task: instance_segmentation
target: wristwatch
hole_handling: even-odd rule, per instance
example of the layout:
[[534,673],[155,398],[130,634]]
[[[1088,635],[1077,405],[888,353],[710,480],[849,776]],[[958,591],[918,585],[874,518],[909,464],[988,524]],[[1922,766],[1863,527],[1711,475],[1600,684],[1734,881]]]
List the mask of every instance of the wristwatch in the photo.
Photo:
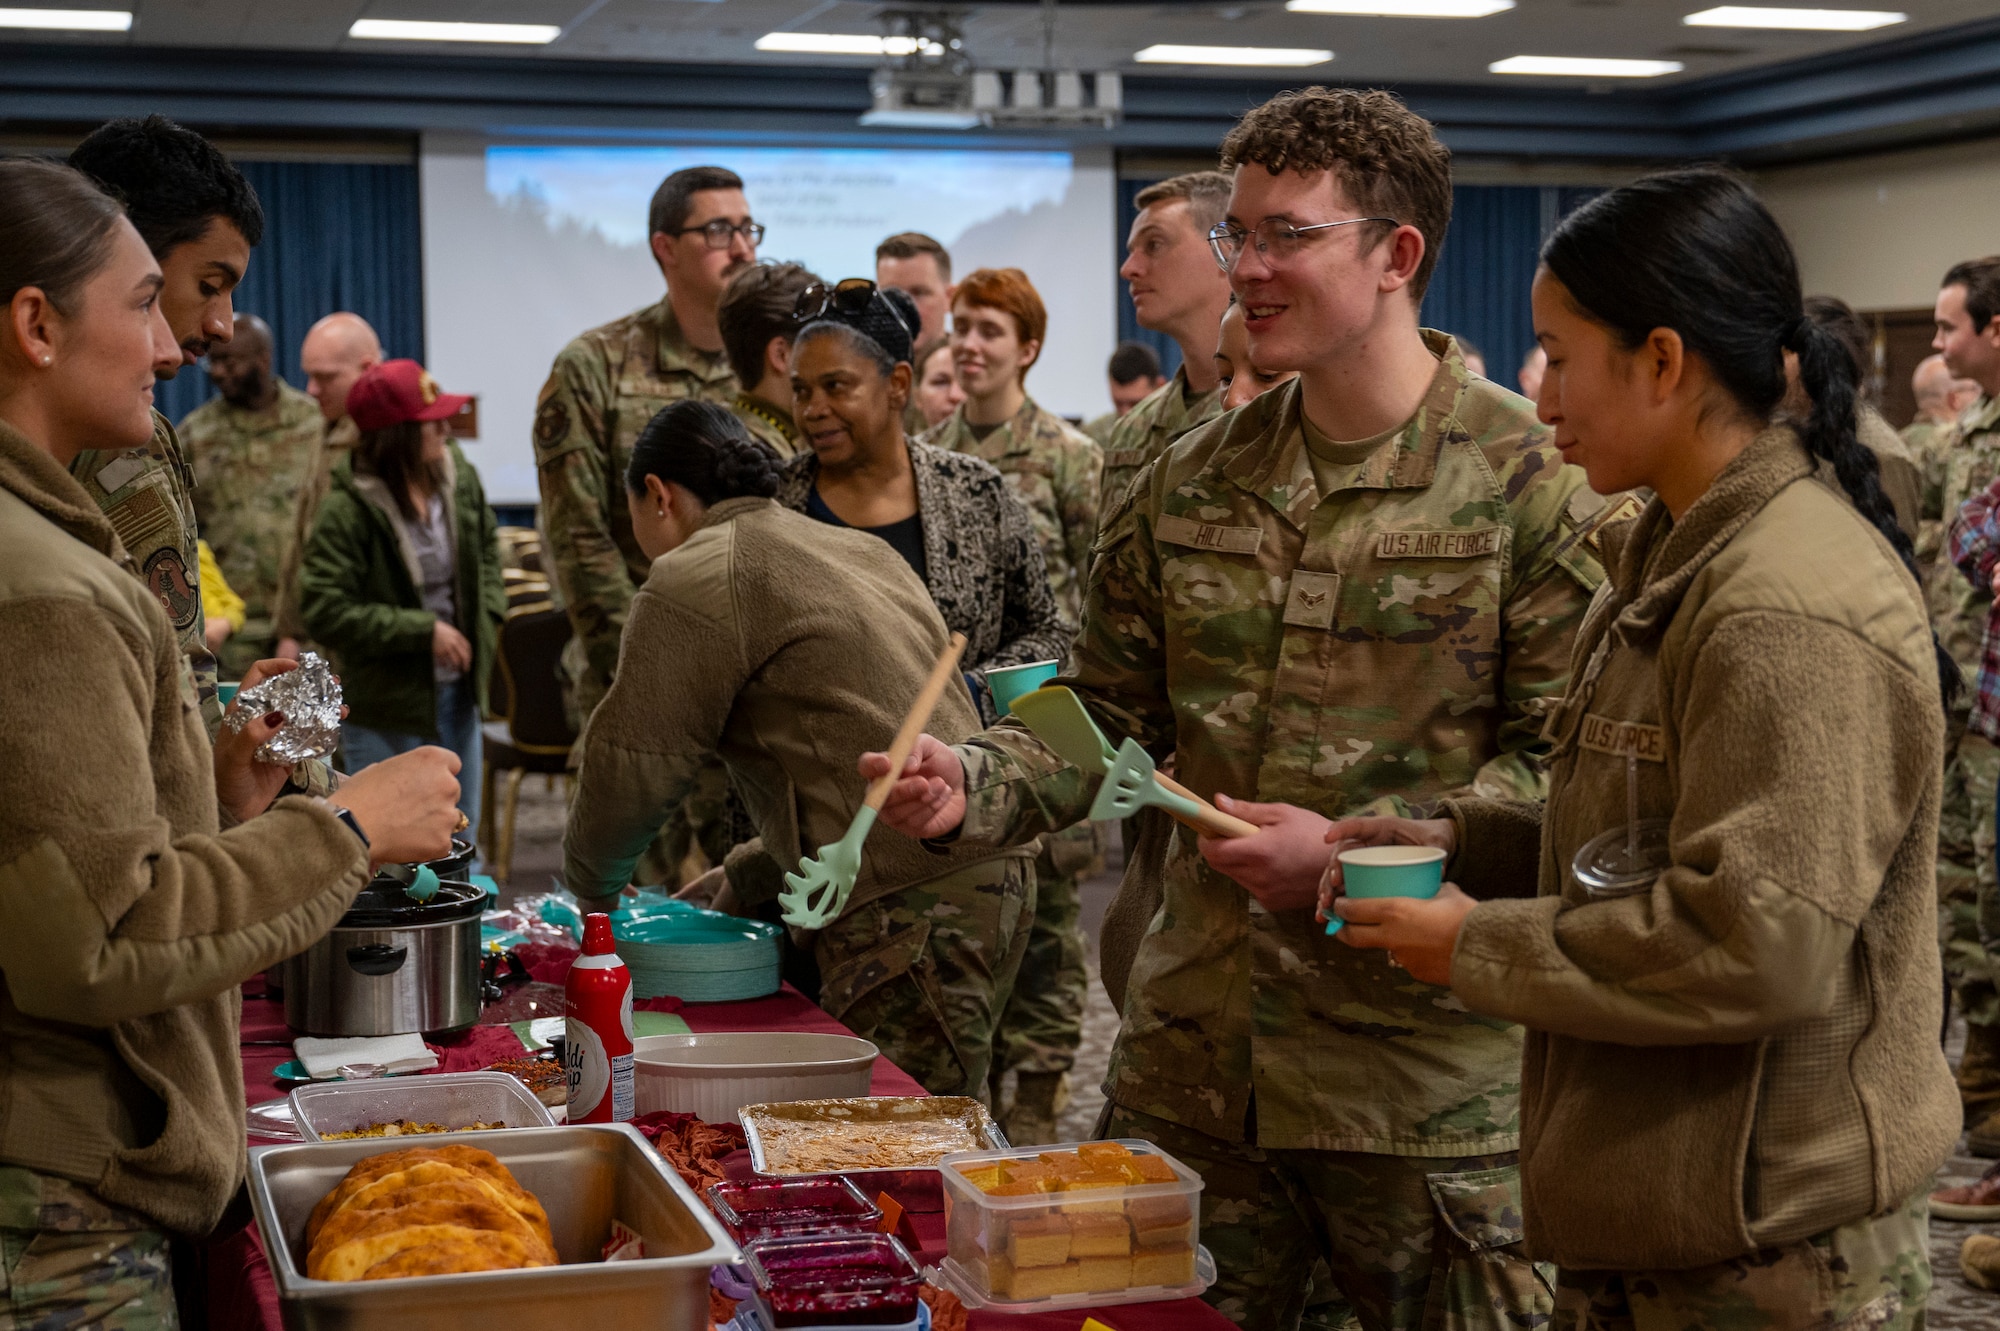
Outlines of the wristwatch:
[[360,840],[365,848],[371,847],[370,840],[349,808],[342,806],[332,806],[337,816]]

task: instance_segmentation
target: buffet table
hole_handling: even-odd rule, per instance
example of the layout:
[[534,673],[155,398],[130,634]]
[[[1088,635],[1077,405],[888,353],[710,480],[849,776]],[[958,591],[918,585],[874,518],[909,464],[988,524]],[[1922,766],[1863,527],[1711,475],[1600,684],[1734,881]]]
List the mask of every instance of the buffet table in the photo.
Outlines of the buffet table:
[[[200,1254],[207,1270],[210,1324],[214,1331],[278,1331],[281,1326],[277,1295],[254,1224],[232,1229],[234,1217]],[[1088,1316],[1114,1331],[1230,1331],[1232,1324],[1197,1298],[1051,1314],[1017,1315],[973,1312],[969,1322],[974,1331],[1077,1331]],[[852,1034],[788,984],[779,993],[755,1001],[678,1005],[677,1013],[694,1032],[765,1031],[781,1030]],[[260,979],[245,985],[242,1022],[242,1060],[247,1104],[260,1103],[281,1095],[272,1081],[276,1067],[293,1057],[281,1002],[265,996]],[[907,1219],[920,1248],[919,1261],[935,1261],[943,1257],[944,1218],[941,1214],[912,1214]],[[915,1096],[927,1093],[912,1077],[883,1057],[873,1067],[872,1095]],[[468,1038],[493,1043],[505,1027],[476,1027]],[[267,1139],[252,1136],[251,1146],[268,1144]]]

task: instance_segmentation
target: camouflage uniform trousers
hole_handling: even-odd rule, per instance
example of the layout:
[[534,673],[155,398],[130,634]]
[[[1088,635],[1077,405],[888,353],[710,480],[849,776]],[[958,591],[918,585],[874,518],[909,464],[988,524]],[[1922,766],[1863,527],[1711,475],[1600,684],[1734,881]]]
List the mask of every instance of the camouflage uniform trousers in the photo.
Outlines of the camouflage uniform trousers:
[[990,1075],[995,1083],[1004,1071],[1061,1074],[1071,1070],[1082,1038],[1082,1020],[1087,994],[1086,940],[1081,925],[1080,881],[1103,867],[1103,843],[1096,824],[1086,822],[1044,839],[1035,867],[1037,889],[1034,916],[1024,959],[996,1035],[996,1059]]
[[178,1325],[167,1236],[137,1215],[100,1202],[80,1185],[17,1167],[0,1167],[0,1281],[4,1281],[5,1302],[0,1302],[0,1331],[66,1331],[87,1326],[115,1331],[170,1331]]
[[1240,1327],[1259,1331],[1289,1331],[1300,1324],[1317,1258],[1323,1262],[1365,1331],[1508,1331],[1545,1325],[1553,1309],[1554,1267],[1530,1263],[1524,1254],[1517,1155],[1510,1153],[1459,1158],[1260,1148],[1226,1141],[1121,1105],[1112,1106],[1105,1136],[1151,1140],[1203,1176],[1201,1239],[1216,1261],[1217,1281],[1202,1297]]
[[2000,792],[2000,749],[1985,737],[1965,731],[1962,711],[1952,727],[1960,736],[1947,766],[1940,815],[1938,864],[1939,922],[1943,964],[1957,1002],[1969,1022],[1984,1026],[2000,1025],[2000,878],[1996,878],[1995,806]]
[[1764,1249],[1736,1259],[1690,1270],[1623,1272],[1564,1270],[1558,1277],[1556,1327],[1561,1331],[1912,1331],[1925,1325],[1925,1309],[1933,1281],[1928,1255],[1928,1198],[1921,1189],[1907,1204],[1885,1216],[1858,1221],[1782,1247]]
[[821,975],[820,1006],[857,1034],[876,1043],[886,1057],[934,1094],[984,1096],[996,1030],[1026,950],[1037,897],[1033,861],[1019,855],[997,857],[851,907],[812,940]]

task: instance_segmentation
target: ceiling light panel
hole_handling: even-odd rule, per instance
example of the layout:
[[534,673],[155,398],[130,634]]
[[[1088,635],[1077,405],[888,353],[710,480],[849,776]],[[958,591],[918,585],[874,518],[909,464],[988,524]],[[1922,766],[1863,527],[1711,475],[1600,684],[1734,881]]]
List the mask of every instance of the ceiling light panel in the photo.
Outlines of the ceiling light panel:
[[561,27],[554,25],[427,21],[375,19],[360,19],[353,23],[347,35],[352,38],[380,40],[517,44],[548,44],[561,35]]
[[1132,58],[1136,63],[1257,67],[1305,67],[1331,62],[1335,53],[1326,49],[1207,46],[1157,44],[1138,51]]
[[1686,15],[1682,22],[1690,26],[1836,32],[1854,32],[1867,31],[1904,22],[1908,16],[1900,12],[1863,10],[1741,6],[1725,5]]
[[1607,78],[1647,78],[1680,72],[1685,66],[1679,61],[1523,55],[1519,55],[1491,63],[1488,67],[1491,73],[1511,75]]
[[0,28],[75,31],[120,32],[130,31],[134,15],[127,11],[23,8],[0,8]]
[[936,43],[906,36],[873,36],[861,34],[828,34],[785,32],[771,32],[758,39],[754,49],[766,52],[848,56],[899,57],[914,54],[941,55],[944,49]]
[[1426,18],[1481,18],[1515,8],[1515,0],[1287,0],[1286,9],[1292,12],[1335,15]]

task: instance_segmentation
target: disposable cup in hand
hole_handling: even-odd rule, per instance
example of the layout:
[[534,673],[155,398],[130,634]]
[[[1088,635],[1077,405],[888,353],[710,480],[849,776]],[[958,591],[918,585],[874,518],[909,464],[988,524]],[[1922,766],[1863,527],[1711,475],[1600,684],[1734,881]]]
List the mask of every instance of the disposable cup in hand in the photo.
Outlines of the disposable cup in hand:
[[[1442,867],[1447,853],[1434,847],[1395,844],[1352,848],[1339,851],[1335,857],[1342,868],[1343,894],[1355,898],[1410,897],[1427,899],[1435,897],[1442,886]],[[1345,922],[1338,915],[1331,915],[1324,932],[1329,936],[1337,933]]]
[[994,701],[996,712],[1002,716],[1008,715],[1015,699],[1045,684],[1056,677],[1059,672],[1059,663],[1053,659],[1015,666],[994,668],[985,672],[985,681]]

